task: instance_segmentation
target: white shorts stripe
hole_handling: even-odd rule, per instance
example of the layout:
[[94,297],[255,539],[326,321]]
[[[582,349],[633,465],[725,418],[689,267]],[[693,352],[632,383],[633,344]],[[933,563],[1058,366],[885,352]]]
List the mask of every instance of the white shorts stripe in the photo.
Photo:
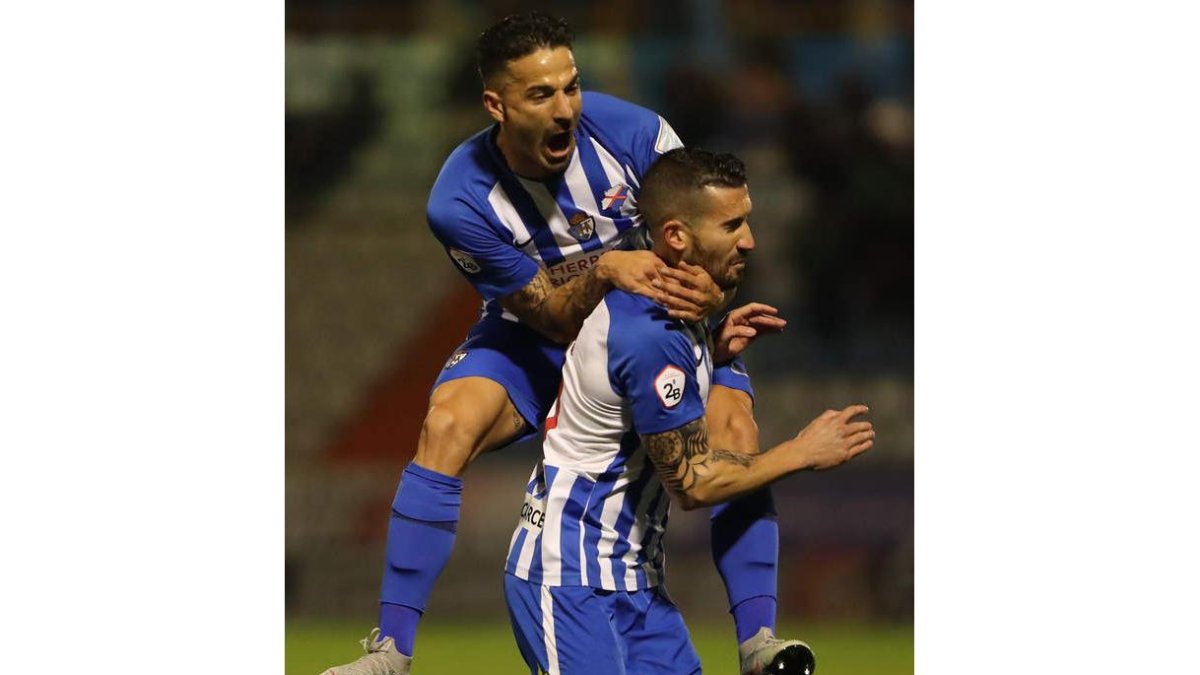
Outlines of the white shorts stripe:
[[557,653],[553,612],[553,602],[549,586],[541,585],[541,594],[542,625],[544,636],[544,645],[547,657],[548,675],[559,675],[559,667]]

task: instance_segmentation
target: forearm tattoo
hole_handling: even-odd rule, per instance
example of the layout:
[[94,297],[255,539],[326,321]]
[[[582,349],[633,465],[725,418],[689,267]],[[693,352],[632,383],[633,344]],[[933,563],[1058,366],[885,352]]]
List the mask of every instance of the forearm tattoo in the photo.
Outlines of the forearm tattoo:
[[608,286],[596,276],[594,268],[587,273],[572,279],[556,288],[545,271],[541,269],[526,286],[503,299],[503,306],[546,337],[567,342],[574,339],[586,318],[601,300]]
[[677,429],[661,433],[645,435],[642,439],[649,456],[654,463],[662,481],[670,490],[678,495],[686,494],[705,477],[722,470],[720,463],[734,464],[743,467],[749,467],[754,461],[754,456],[709,447],[706,420],[702,417]]

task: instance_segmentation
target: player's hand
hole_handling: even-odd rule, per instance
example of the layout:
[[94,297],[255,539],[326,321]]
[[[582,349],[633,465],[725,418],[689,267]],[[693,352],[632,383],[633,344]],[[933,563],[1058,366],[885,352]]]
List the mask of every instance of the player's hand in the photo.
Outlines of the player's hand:
[[794,450],[802,454],[804,468],[820,470],[833,468],[872,448],[875,434],[872,424],[868,421],[853,421],[856,417],[868,413],[866,405],[852,405],[840,411],[827,410],[807,425],[792,441]]
[[602,278],[617,288],[644,296],[662,304],[667,296],[661,289],[664,283],[660,273],[667,268],[666,262],[650,251],[633,251],[611,250],[602,255],[597,264],[597,272]]
[[687,321],[701,321],[724,305],[724,294],[711,277],[702,267],[680,261],[677,267],[666,267],[660,271],[665,282],[662,288],[666,295],[665,301],[661,302],[667,309],[670,317]]
[[742,354],[756,338],[762,335],[780,333],[788,322],[777,316],[778,310],[774,307],[761,303],[749,303],[731,311],[721,322],[714,336],[714,350],[713,359],[715,364],[723,364]]

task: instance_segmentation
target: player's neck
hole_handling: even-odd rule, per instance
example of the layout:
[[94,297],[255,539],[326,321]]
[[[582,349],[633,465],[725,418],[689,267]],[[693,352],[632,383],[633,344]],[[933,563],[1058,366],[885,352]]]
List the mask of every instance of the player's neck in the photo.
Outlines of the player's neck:
[[682,257],[682,253],[656,242],[650,250],[654,253],[668,265],[673,267],[678,265]]

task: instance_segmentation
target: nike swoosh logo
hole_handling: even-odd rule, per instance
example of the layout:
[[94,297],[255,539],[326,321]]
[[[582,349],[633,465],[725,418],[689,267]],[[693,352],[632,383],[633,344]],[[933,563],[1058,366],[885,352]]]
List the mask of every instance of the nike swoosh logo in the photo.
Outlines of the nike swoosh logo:
[[532,241],[532,237],[530,237],[530,238],[523,242],[514,242],[514,246],[518,248],[522,248],[528,244]]

